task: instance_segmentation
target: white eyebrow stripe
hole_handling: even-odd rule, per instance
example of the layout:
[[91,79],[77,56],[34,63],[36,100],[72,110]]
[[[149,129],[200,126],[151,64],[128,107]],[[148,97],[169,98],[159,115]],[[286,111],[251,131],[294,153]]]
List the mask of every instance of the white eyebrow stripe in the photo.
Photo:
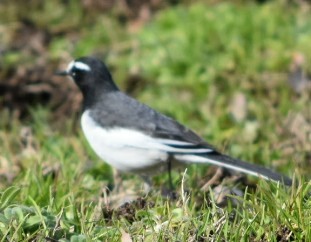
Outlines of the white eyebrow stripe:
[[91,70],[90,66],[84,63],[80,62],[75,62],[74,61],[73,66],[80,70],[88,71],[92,71]]
[[72,61],[68,64],[67,70],[66,70],[68,74],[70,72],[73,67],[75,62],[73,61]]

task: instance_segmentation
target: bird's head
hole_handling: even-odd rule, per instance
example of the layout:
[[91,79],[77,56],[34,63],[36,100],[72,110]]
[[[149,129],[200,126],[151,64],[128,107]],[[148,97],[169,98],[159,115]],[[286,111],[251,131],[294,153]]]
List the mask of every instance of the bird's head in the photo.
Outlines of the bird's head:
[[70,62],[67,67],[66,71],[60,71],[55,74],[65,76],[70,76],[75,82],[82,92],[85,98],[89,96],[99,92],[101,93],[118,90],[118,89],[114,82],[108,69],[104,63],[100,60],[96,58],[92,57],[82,57],[77,59]]

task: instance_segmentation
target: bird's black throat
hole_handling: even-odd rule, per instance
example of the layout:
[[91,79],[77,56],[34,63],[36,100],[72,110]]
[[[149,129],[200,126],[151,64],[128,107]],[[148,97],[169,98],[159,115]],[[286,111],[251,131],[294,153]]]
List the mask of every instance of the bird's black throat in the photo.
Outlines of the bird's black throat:
[[115,83],[102,82],[100,85],[96,84],[97,85],[87,86],[82,85],[78,87],[81,91],[83,96],[83,111],[92,107],[97,103],[101,102],[106,95],[113,92],[118,92],[119,90],[116,85],[113,84]]

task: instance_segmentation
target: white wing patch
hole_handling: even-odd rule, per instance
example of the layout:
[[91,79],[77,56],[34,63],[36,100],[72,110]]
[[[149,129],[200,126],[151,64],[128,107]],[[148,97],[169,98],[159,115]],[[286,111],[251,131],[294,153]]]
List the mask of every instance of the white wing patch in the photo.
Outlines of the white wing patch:
[[162,143],[164,143],[174,145],[186,146],[191,145],[195,145],[193,144],[188,142],[176,140],[165,139],[159,138],[157,140]]

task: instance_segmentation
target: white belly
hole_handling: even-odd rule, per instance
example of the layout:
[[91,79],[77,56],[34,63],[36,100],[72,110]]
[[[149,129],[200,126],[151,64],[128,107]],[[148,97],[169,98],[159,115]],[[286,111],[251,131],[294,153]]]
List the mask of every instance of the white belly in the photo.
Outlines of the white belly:
[[81,120],[82,129],[87,140],[92,148],[98,156],[112,166],[119,170],[123,171],[144,173],[159,163],[159,168],[164,165],[168,158],[168,153],[161,149],[161,146],[155,145],[154,140],[150,137],[134,130],[118,128],[105,129],[96,124],[89,114],[88,110],[83,113]]

